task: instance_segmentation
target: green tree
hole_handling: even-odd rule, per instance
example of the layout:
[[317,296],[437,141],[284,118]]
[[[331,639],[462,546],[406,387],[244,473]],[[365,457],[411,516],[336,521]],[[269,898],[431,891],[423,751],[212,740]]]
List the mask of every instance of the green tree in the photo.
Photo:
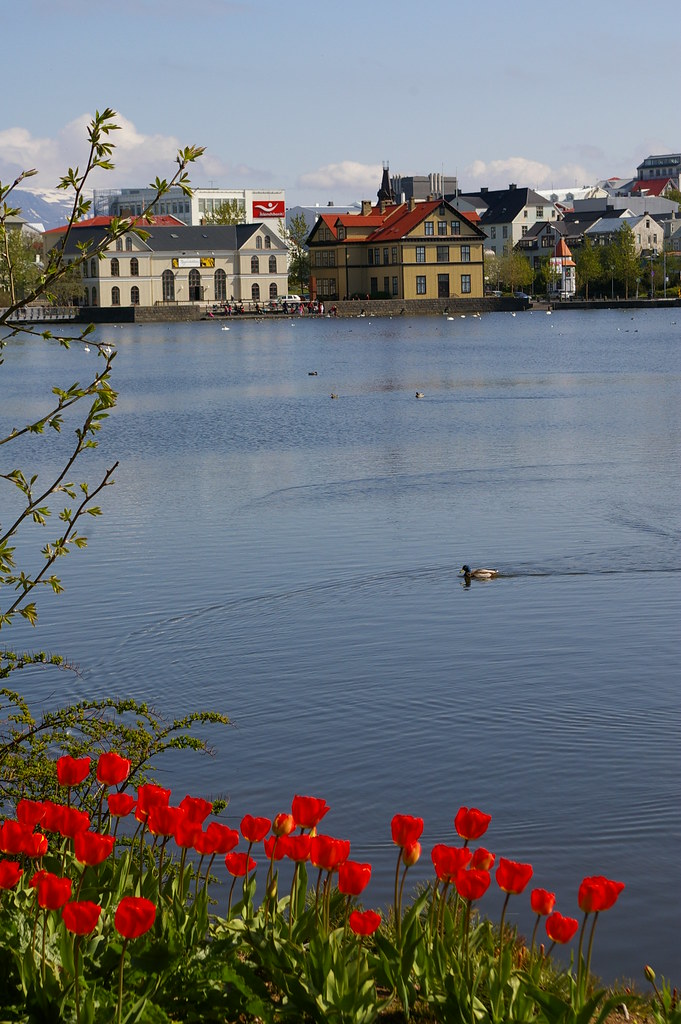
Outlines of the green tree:
[[236,198],[229,200],[225,200],[210,213],[204,215],[204,223],[208,224],[223,225],[236,225],[245,223],[246,219],[246,212],[244,207],[239,202]]
[[540,274],[540,278],[548,295],[552,294],[556,289],[556,285],[560,277],[560,272],[552,259],[552,255],[547,255],[541,259]]
[[640,264],[640,258],[636,248],[634,232],[629,225],[623,224],[617,233],[614,243],[615,271],[618,277],[624,284],[625,292],[625,299],[629,298],[629,287],[641,275]]
[[42,246],[39,238],[33,238],[19,227],[0,223],[0,305],[11,305],[31,291],[39,279],[41,270],[40,257]]
[[528,258],[517,250],[512,249],[499,258],[501,280],[510,291],[515,291],[520,288],[525,288],[530,286],[534,278],[534,272]]
[[309,234],[309,229],[304,214],[293,215],[287,229],[280,221],[280,233],[289,251],[289,262],[288,271],[289,281],[293,283],[291,288],[302,294],[308,290],[310,277],[310,262],[309,251],[305,243]]
[[500,259],[494,251],[487,249],[484,253],[484,278],[486,288],[490,290],[499,290],[501,279],[501,268]]
[[575,253],[576,271],[580,287],[584,288],[585,297],[587,302],[589,299],[589,289],[590,283],[598,279],[601,275],[601,265],[598,254],[590,238],[586,236],[583,243]]

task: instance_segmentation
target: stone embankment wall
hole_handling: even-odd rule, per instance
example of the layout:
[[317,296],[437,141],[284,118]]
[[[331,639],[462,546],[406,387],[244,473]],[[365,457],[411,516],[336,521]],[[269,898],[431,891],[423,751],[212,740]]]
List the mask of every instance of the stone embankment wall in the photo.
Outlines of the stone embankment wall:
[[398,299],[381,299],[330,301],[325,303],[325,312],[329,312],[334,305],[337,309],[339,317],[357,316],[363,313],[367,316],[387,316],[391,317],[407,315],[457,315],[498,311],[528,309],[527,301],[519,299],[486,297],[474,299],[456,299],[452,298],[412,300],[407,301]]

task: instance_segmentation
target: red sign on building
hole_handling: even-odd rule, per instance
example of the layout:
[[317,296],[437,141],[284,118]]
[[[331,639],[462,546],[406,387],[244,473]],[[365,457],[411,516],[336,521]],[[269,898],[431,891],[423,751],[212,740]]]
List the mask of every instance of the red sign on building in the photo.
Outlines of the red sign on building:
[[261,200],[259,201],[253,201],[253,219],[274,218],[279,218],[283,219],[285,216],[285,200]]

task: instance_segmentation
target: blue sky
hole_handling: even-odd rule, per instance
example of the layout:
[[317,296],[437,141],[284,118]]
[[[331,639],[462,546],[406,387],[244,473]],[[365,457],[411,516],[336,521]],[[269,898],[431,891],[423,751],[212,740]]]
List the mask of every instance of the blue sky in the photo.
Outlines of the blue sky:
[[646,154],[681,150],[679,27],[679,0],[657,0],[656,4],[575,0],[569,4],[530,0],[481,4],[435,0],[422,4],[397,0],[312,0],[231,2],[227,0],[59,0],[5,1],[3,62],[7,98],[0,123],[0,178],[4,183],[28,166],[40,169],[29,185],[50,189],[66,168],[84,160],[86,123],[97,108],[114,107],[123,130],[117,134],[116,171],[92,182],[99,187],[140,185],[170,173],[176,148],[194,142],[208,150],[191,177],[196,186],[286,188],[288,204],[375,199],[383,161],[389,161],[391,172],[404,174],[457,173],[461,188],[504,187],[512,181],[537,187],[568,187],[615,175],[629,177]]

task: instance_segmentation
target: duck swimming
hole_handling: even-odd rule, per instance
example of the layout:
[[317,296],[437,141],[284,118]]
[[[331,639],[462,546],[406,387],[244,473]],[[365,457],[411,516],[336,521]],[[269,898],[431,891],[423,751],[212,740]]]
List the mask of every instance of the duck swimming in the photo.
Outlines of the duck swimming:
[[459,575],[463,575],[467,583],[472,579],[487,580],[497,577],[499,574],[498,570],[487,568],[477,568],[472,570],[468,565],[463,565]]

